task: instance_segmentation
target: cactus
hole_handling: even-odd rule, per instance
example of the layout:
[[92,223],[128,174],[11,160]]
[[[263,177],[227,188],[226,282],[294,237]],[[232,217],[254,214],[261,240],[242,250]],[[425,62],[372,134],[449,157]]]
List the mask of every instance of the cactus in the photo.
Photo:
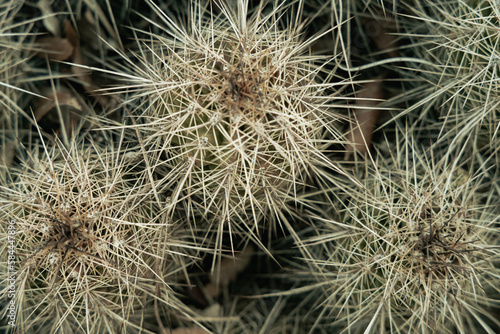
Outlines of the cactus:
[[[499,22],[497,13],[500,9],[499,1],[481,0],[479,1],[464,1],[422,4],[410,6],[412,22],[405,22],[408,26],[405,34],[410,40],[410,47],[406,49],[418,58],[429,60],[428,64],[420,66],[416,71],[422,79],[419,84],[422,95],[407,111],[417,107],[422,107],[424,113],[436,113],[442,123],[442,141],[453,137],[452,146],[470,143],[480,149],[486,148],[497,130],[499,120],[498,105],[500,50],[497,40]],[[424,116],[419,114],[420,119]]]
[[[9,327],[20,332],[74,333],[134,332],[140,330],[145,317],[155,317],[151,308],[143,312],[142,308],[147,301],[168,305],[171,313],[189,314],[168,285],[175,282],[173,273],[180,271],[190,258],[177,255],[182,253],[178,246],[172,246],[174,226],[165,221],[160,209],[143,195],[147,190],[114,148],[102,148],[96,143],[72,139],[72,147],[66,148],[60,143],[50,146],[44,144],[40,155],[32,152],[23,157],[23,167],[11,174],[10,182],[1,185],[1,239],[10,241],[13,224],[16,259],[12,268],[7,268],[7,242],[2,242],[2,286],[13,275],[15,282],[15,296],[10,298],[16,305],[15,327]],[[7,300],[8,288],[3,288],[1,294],[2,300]],[[9,310],[4,308],[2,316]]]
[[442,333],[480,333],[481,329],[492,334],[500,323],[487,310],[498,302],[499,267],[495,264],[499,260],[498,244],[498,199],[485,189],[484,174],[461,167],[458,156],[450,160],[434,157],[432,153],[416,146],[410,134],[406,133],[393,158],[386,161],[377,161],[373,167],[366,167],[363,178],[366,192],[352,192],[341,210],[311,219],[318,229],[318,235],[305,242],[309,263],[314,263],[313,272],[323,289],[323,296],[318,303],[322,310],[318,321],[324,326],[344,324],[344,331],[352,333],[390,333],[397,332]]
[[20,77],[22,77],[20,68],[23,62],[23,56],[22,51],[23,45],[23,41],[29,34],[29,27],[25,27],[28,24],[14,25],[14,19],[23,2],[8,1],[0,5],[0,110],[0,179],[7,171],[6,167],[13,163],[15,149],[17,145],[15,139],[21,137],[18,131],[20,115],[26,115],[21,106],[21,95],[24,90],[18,87]]
[[[188,217],[203,217],[214,223],[207,230],[215,230],[219,238],[225,232],[240,234],[258,241],[257,233],[263,228],[262,217],[276,214],[286,201],[293,200],[306,182],[322,167],[340,170],[324,154],[328,147],[342,140],[335,123],[342,117],[332,109],[333,102],[344,98],[337,94],[334,72],[326,74],[324,83],[317,81],[328,62],[325,57],[311,55],[308,50],[315,37],[305,40],[301,38],[302,25],[298,23],[300,12],[285,21],[287,4],[277,2],[249,11],[246,0],[237,3],[214,2],[205,4],[199,1],[190,2],[189,21],[183,24],[170,17],[152,2],[148,2],[164,26],[145,18],[157,28],[158,32],[146,34],[140,41],[135,59],[124,58],[129,74],[115,73],[134,83],[116,88],[119,92],[127,88],[127,97],[124,102],[130,106],[127,131],[137,137],[147,165],[145,169],[158,193],[170,193],[172,208],[185,209]],[[291,23],[287,28],[283,23],[287,21]]]

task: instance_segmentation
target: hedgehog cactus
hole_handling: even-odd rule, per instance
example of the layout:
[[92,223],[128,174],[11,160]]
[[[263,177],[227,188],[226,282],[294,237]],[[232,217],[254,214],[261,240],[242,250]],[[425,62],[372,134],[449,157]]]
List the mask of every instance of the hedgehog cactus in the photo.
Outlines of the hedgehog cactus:
[[[73,145],[67,150],[60,144],[45,149],[43,155],[29,157],[24,160],[24,168],[12,174],[12,182],[1,186],[1,197],[2,239],[12,230],[7,224],[12,223],[15,228],[16,255],[15,270],[15,292],[14,301],[17,307],[16,330],[23,332],[81,332],[90,333],[115,332],[122,328],[132,329],[141,324],[141,318],[149,315],[140,311],[147,300],[158,299],[162,304],[175,305],[171,310],[183,308],[168,288],[157,290],[157,283],[162,287],[169,283],[163,280],[169,274],[163,274],[167,266],[180,265],[175,270],[181,269],[181,260],[172,254],[180,253],[168,245],[167,238],[172,238],[172,226],[161,221],[160,209],[144,197],[145,188],[140,188],[141,180],[131,177],[129,168],[114,151],[102,149],[96,144],[85,146],[73,139]],[[2,254],[2,263],[6,263],[7,249],[7,243],[3,243]],[[2,283],[6,282],[6,271],[2,267]],[[7,289],[1,291],[2,298],[7,299]]]
[[425,87],[420,101],[410,108],[421,106],[427,111],[435,109],[444,124],[442,132],[443,137],[454,138],[453,146],[470,141],[480,149],[488,147],[493,138],[498,135],[498,125],[500,121],[499,107],[500,59],[500,47],[498,41],[500,3],[494,0],[480,0],[478,1],[459,1],[455,3],[430,3],[425,6],[415,5],[409,7],[413,17],[408,24],[409,35],[414,46],[408,49],[419,58],[429,60],[432,65],[420,67],[417,71],[427,84],[421,84],[420,87]]
[[276,3],[272,9],[262,5],[250,14],[246,0],[230,5],[216,1],[217,7],[195,1],[190,4],[189,21],[184,25],[177,23],[158,8],[152,1],[148,1],[165,25],[158,34],[149,33],[139,46],[140,52],[136,61],[126,60],[134,74],[126,75],[127,80],[136,81],[135,85],[128,86],[127,104],[132,105],[130,113],[133,124],[128,131],[137,131],[146,162],[148,175],[161,175],[157,181],[150,177],[157,192],[170,190],[173,209],[182,201],[188,209],[187,216],[198,215],[212,217],[219,227],[234,232],[244,232],[255,237],[262,215],[282,207],[284,202],[293,199],[311,172],[325,166],[338,171],[337,167],[324,156],[324,150],[331,144],[340,142],[340,136],[333,123],[340,118],[332,109],[332,101],[342,98],[335,95],[333,74],[325,75],[325,84],[317,81],[325,65],[325,57],[313,56],[307,52],[314,38],[304,41],[301,37],[301,26],[295,22],[300,17],[290,18],[290,27],[284,27],[285,3]]
[[393,161],[374,169],[369,168],[364,177],[367,191],[350,194],[350,200],[336,217],[321,217],[315,220],[319,235],[308,242],[312,245],[309,250],[318,280],[324,284],[323,312],[318,323],[334,318],[352,333],[416,332],[423,333],[476,333],[481,328],[492,334],[492,328],[500,325],[499,321],[488,315],[487,308],[492,306],[494,295],[498,296],[499,270],[495,263],[499,258],[497,224],[500,217],[495,210],[495,201],[491,194],[484,194],[480,188],[482,175],[473,175],[442,160],[436,161],[433,157],[407,146],[399,152],[404,161]]

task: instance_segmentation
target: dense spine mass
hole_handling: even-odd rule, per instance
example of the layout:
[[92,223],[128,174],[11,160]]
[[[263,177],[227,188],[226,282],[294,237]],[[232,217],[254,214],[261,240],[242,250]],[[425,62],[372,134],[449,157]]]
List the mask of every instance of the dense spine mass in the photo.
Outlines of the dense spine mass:
[[[1,186],[2,194],[0,198],[2,217],[15,224],[16,258],[16,278],[15,301],[17,308],[16,327],[23,331],[30,330],[50,332],[76,332],[99,333],[106,329],[116,331],[120,328],[134,329],[139,318],[151,316],[140,311],[142,304],[157,298],[164,304],[175,304],[176,297],[157,295],[156,283],[169,284],[162,280],[170,275],[167,270],[178,270],[180,261],[171,252],[175,249],[168,244],[173,238],[174,225],[164,220],[159,207],[150,202],[144,194],[147,188],[141,186],[141,180],[134,176],[126,162],[114,152],[95,145],[85,145],[75,140],[68,151],[61,143],[44,149],[40,156],[27,156],[21,169],[12,173],[9,187]],[[2,262],[7,255],[6,243],[2,249]],[[2,233],[7,234],[8,225],[2,223]]]
[[499,257],[497,246],[498,234],[497,226],[499,217],[496,211],[495,197],[490,193],[486,193],[483,182],[484,174],[457,167],[458,160],[435,159],[430,152],[419,149],[407,135],[396,156],[384,162],[378,161],[374,167],[367,167],[363,174],[365,191],[352,193],[336,215],[324,215],[314,219],[319,235],[306,242],[310,262],[317,271],[315,275],[324,288],[324,297],[319,301],[323,311],[319,319],[323,325],[329,321],[334,324],[344,323],[344,328],[356,333],[365,331],[381,333],[394,331],[430,333],[453,333],[458,330],[468,333],[480,333],[478,327],[490,331],[500,323],[490,317],[493,324],[485,322],[475,323],[493,304],[489,296],[498,294],[498,269],[495,264]]

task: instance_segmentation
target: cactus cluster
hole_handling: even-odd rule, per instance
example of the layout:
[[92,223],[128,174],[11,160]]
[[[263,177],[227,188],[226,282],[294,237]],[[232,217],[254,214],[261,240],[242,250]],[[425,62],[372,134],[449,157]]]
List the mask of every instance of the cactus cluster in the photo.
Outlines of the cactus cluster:
[[494,0],[411,1],[193,0],[183,2],[164,0],[113,1],[79,0],[30,2],[9,0],[0,3],[0,330],[9,333],[243,333],[495,333],[500,331],[500,244],[499,37],[500,5]]

